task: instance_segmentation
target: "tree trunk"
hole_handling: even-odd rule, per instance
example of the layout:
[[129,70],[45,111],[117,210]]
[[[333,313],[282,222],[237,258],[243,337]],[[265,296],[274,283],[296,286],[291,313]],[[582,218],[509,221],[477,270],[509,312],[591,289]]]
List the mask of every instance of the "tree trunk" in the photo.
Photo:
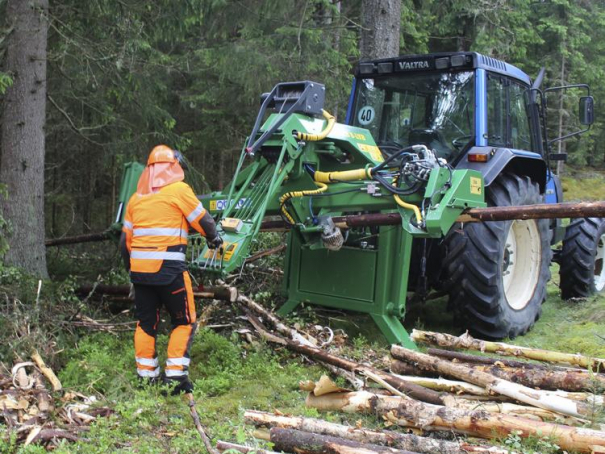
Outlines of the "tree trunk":
[[45,141],[44,130],[46,118],[46,61],[48,0],[8,0],[6,11],[9,22],[15,27],[9,37],[6,58],[6,71],[13,77],[14,83],[6,92],[4,105],[2,125],[0,182],[7,186],[8,199],[1,198],[2,214],[11,224],[12,231],[8,239],[10,249],[4,258],[7,264],[20,267],[31,273],[43,277],[48,277],[46,262],[44,215],[44,175]]
[[360,443],[352,440],[300,431],[294,429],[272,428],[270,432],[270,440],[274,445],[275,449],[280,451],[291,452],[299,454],[415,454],[413,452],[377,445]]
[[362,60],[392,57],[399,56],[401,11],[401,0],[362,0],[361,20],[362,24],[360,43],[360,52]]
[[495,353],[506,356],[514,356],[534,360],[555,363],[561,363],[575,365],[585,368],[597,368],[602,371],[605,367],[605,359],[591,358],[582,355],[530,348],[513,345],[500,342],[492,342],[475,339],[471,336],[467,334],[458,337],[447,334],[417,330],[413,330],[411,337],[415,342],[421,342],[442,347],[474,350],[485,352]]
[[514,433],[524,438],[549,436],[561,449],[590,453],[594,446],[605,446],[605,432],[538,421],[505,414],[494,414],[480,410],[463,410],[428,404],[413,400],[400,400],[398,407],[391,397],[378,395],[366,392],[352,392],[350,393],[335,393],[316,397],[311,394],[307,397],[307,406],[323,411],[339,411],[354,413],[382,414],[387,421],[403,427],[415,427],[427,430],[444,430],[489,439],[502,438]]
[[417,363],[434,371],[460,379],[476,385],[482,386],[495,393],[507,396],[518,401],[547,410],[566,415],[580,418],[593,415],[593,410],[588,405],[570,400],[547,392],[533,389],[497,378],[491,375],[460,364],[456,364],[407,349],[393,344],[391,354],[395,357],[413,363]]
[[488,373],[502,379],[521,384],[528,387],[549,390],[560,390],[573,392],[586,391],[591,391],[597,388],[605,388],[605,378],[600,374],[592,374],[586,371],[577,370],[561,371],[551,371],[539,369],[529,369],[496,366],[471,366],[475,370]]
[[[499,378],[533,388],[538,388],[546,390],[560,390],[572,392],[592,391],[596,388],[605,388],[605,379],[602,375],[580,370],[551,370],[543,368],[510,367],[503,365],[488,365],[464,364],[463,365],[476,371],[484,372]],[[400,370],[408,370],[413,367],[415,374],[422,377],[402,377],[408,380],[433,389],[438,389],[427,383],[440,379],[428,378],[420,378],[433,372],[430,368],[424,369],[393,358],[390,369],[396,374]],[[461,364],[459,361],[454,364]]]
[[460,442],[455,442],[384,430],[379,431],[337,424],[312,418],[283,416],[250,410],[245,412],[244,417],[246,423],[258,426],[264,426],[285,428],[342,438],[362,443],[388,446],[393,448],[430,454],[435,453],[458,454],[478,453],[507,454],[507,450],[498,450],[497,448],[472,445]]

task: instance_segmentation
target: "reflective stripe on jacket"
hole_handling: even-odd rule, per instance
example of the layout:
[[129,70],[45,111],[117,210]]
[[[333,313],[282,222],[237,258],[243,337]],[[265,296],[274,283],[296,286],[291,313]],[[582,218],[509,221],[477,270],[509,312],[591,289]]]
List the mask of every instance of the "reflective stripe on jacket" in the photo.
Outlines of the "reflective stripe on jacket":
[[130,254],[131,278],[133,282],[160,285],[166,285],[177,275],[186,270],[185,255],[189,225],[206,237],[206,232],[202,226],[201,220],[206,215],[206,211],[189,185],[183,182],[178,182],[162,187],[156,192],[146,195],[134,194],[127,205],[123,225],[123,230],[126,236],[126,246]]

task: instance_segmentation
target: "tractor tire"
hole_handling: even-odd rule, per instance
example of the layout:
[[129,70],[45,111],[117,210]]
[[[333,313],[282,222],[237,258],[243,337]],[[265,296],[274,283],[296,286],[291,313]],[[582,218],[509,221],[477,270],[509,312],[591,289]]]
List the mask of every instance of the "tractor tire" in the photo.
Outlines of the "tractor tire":
[[574,220],[567,227],[559,260],[560,266],[560,287],[562,299],[584,298],[596,293],[602,292],[605,288],[605,219],[597,218],[582,218]]
[[[538,319],[541,313],[541,306],[546,297],[546,286],[550,276],[549,268],[552,256],[548,220],[528,220],[524,221],[476,222],[464,225],[456,224],[445,237],[444,286],[449,295],[449,306],[454,312],[457,323],[475,335],[488,339],[512,338],[526,333]],[[486,201],[489,206],[512,206],[537,204],[543,201],[538,185],[528,177],[505,173],[499,176],[486,191]]]

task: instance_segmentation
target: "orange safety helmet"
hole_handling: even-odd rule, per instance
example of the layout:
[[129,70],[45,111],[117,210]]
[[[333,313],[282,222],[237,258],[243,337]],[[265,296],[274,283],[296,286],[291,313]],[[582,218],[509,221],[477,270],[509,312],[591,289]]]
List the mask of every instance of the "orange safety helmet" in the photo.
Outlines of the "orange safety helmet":
[[154,147],[150,153],[147,163],[147,165],[163,162],[173,163],[178,161],[175,151],[165,145],[159,145]]
[[143,172],[138,182],[137,189],[137,194],[144,195],[156,192],[161,187],[180,181],[184,180],[184,173],[181,164],[182,156],[180,152],[172,149],[165,145],[158,145],[152,149],[147,162],[147,166]]

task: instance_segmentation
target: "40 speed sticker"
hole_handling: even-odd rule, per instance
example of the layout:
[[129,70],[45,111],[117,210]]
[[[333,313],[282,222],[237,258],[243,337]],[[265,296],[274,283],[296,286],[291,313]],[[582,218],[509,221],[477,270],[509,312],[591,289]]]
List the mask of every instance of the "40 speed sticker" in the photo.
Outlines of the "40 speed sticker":
[[367,125],[373,122],[375,117],[375,111],[373,107],[371,106],[363,106],[358,113],[358,120],[359,124],[363,125]]

